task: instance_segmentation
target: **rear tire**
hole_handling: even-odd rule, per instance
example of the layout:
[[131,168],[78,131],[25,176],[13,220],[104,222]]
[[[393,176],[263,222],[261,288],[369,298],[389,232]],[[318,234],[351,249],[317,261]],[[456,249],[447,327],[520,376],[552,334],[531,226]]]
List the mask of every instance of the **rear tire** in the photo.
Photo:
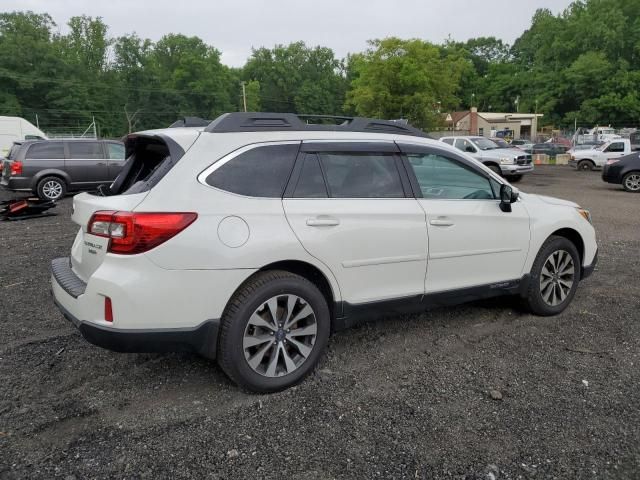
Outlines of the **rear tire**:
[[532,313],[543,316],[557,315],[566,309],[575,295],[580,278],[581,267],[579,254],[575,245],[568,239],[558,236],[551,236],[545,242],[538,253],[532,267],[525,305]]
[[48,200],[55,201],[61,199],[66,194],[67,188],[65,181],[58,177],[53,176],[49,176],[42,179],[38,184],[36,192],[38,197],[43,200]]
[[507,180],[511,183],[516,183],[521,181],[523,177],[523,175],[515,175],[507,178]]
[[640,172],[632,172],[628,173],[623,177],[622,184],[625,191],[635,193],[640,193]]
[[581,160],[577,165],[577,169],[580,171],[584,171],[584,172],[588,171],[592,171],[594,168],[594,163],[589,160]]
[[330,312],[325,297],[315,285],[305,278],[285,271],[274,270],[258,273],[242,285],[234,295],[223,313],[218,344],[218,363],[225,373],[244,390],[260,393],[267,393],[281,391],[302,381],[316,366],[326,348],[330,332]]

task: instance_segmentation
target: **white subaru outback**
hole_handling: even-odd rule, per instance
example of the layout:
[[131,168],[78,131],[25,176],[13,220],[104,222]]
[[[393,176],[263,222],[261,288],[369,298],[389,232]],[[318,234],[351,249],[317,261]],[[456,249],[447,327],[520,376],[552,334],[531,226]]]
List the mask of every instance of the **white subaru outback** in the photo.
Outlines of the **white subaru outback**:
[[360,118],[340,119],[340,125],[315,124],[294,114],[232,113],[220,117],[204,128],[173,128],[130,135],[126,143],[128,159],[120,176],[99,196],[83,193],[74,198],[72,220],[80,226],[69,257],[52,261],[52,288],[57,306],[90,343],[120,352],[192,351],[217,360],[224,371],[243,388],[259,392],[279,391],[300,381],[314,368],[326,347],[330,333],[385,314],[410,312],[497,295],[519,295],[531,311],[542,316],[561,313],[573,299],[579,282],[593,272],[597,259],[597,246],[589,212],[568,201],[516,192],[506,181],[463,152],[427,137],[421,131],[395,122]]

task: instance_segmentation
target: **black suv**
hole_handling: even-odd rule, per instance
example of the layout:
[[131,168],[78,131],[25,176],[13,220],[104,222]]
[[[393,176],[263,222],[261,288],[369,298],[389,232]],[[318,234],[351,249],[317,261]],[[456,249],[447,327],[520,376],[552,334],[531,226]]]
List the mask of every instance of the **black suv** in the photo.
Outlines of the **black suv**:
[[64,196],[67,191],[84,191],[93,190],[103,184],[111,184],[124,165],[125,151],[123,143],[112,140],[31,140],[14,143],[7,158],[2,165],[2,176],[0,184],[3,188],[14,191],[32,191],[41,199],[56,200]]

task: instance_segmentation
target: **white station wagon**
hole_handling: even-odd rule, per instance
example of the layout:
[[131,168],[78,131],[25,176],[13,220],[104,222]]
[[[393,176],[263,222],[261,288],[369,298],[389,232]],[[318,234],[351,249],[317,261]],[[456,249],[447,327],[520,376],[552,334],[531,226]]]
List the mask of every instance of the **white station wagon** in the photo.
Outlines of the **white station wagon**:
[[339,124],[312,124],[313,119],[290,114],[232,113],[223,115],[205,127],[156,130],[130,135],[126,141],[127,161],[121,174],[100,196],[83,193],[74,198],[72,219],[80,228],[69,256],[52,261],[52,286],[56,304],[89,342],[120,352],[192,351],[217,360],[224,371],[244,389],[260,392],[278,391],[300,382],[317,364],[331,333],[384,314],[414,312],[491,296],[518,295],[536,315],[553,315],[562,312],[574,297],[579,281],[591,274],[597,262],[597,246],[589,212],[568,201],[521,193],[473,158],[405,124],[364,118],[338,118]]

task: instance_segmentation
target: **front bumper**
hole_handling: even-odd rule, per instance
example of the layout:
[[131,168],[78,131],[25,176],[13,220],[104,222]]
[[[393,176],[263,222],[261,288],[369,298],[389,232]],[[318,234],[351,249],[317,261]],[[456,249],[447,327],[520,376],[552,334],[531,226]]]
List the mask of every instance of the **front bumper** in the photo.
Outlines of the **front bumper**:
[[193,352],[212,359],[216,356],[219,319],[206,320],[196,327],[151,329],[130,329],[116,328],[106,325],[107,322],[98,323],[79,318],[71,311],[85,293],[86,285],[72,270],[68,258],[60,258],[52,261],[52,291],[54,298],[54,302],[66,319],[70,321],[80,332],[85,339],[93,344],[116,352],[137,353],[164,352]]
[[581,276],[581,280],[583,280],[591,276],[595,269],[597,265],[598,261],[598,252],[596,249],[596,252],[591,264],[587,266],[583,266],[582,269]]
[[519,175],[531,172],[535,169],[532,163],[522,165],[512,164],[508,164],[500,165],[501,170],[504,175]]

